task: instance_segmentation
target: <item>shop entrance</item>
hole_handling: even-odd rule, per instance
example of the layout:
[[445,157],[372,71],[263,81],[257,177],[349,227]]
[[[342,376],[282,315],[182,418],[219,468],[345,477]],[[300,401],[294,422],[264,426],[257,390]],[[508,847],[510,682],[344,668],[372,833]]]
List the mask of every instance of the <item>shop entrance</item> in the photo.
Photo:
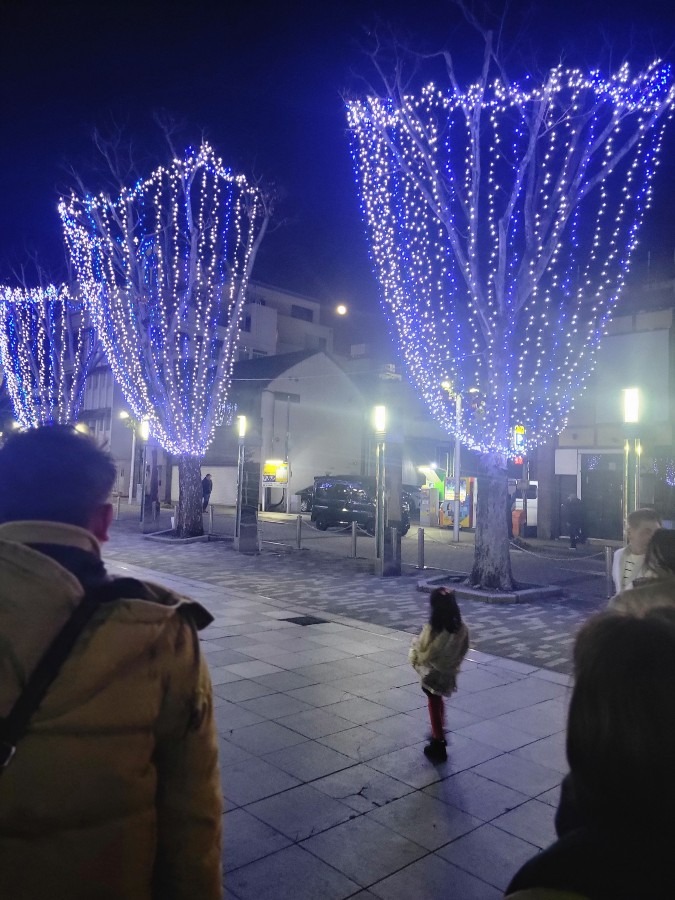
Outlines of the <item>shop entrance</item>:
[[623,455],[619,453],[607,453],[603,454],[581,454],[581,497],[584,507],[587,537],[621,540],[623,535],[622,496],[623,498]]

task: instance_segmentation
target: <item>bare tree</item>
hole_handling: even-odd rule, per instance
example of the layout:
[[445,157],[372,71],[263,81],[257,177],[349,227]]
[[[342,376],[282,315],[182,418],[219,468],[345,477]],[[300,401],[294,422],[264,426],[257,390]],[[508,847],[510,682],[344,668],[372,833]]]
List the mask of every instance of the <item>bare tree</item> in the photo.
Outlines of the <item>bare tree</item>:
[[148,421],[150,433],[166,451],[178,457],[179,485],[178,535],[187,537],[203,533],[201,509],[200,461],[215,431],[227,413],[231,370],[235,360],[241,312],[252,267],[269,220],[269,209],[261,190],[227,170],[208,144],[202,144],[198,150],[161,167],[113,200],[108,194],[73,196],[59,205],[67,244],[81,288],[111,366],[135,418]]
[[0,288],[0,362],[5,374],[5,382],[17,422],[25,428],[46,424],[72,424],[76,422],[83,398],[86,378],[102,355],[82,303],[72,296],[67,286],[48,285],[44,288]]
[[529,449],[559,431],[594,364],[594,355],[624,281],[644,211],[648,205],[664,126],[672,110],[675,93],[669,68],[656,62],[634,77],[625,64],[612,76],[555,67],[540,81],[510,82],[487,31],[480,73],[473,85],[460,86],[450,51],[434,58],[443,68],[444,82],[409,90],[400,64],[378,70],[385,89],[347,104],[354,157],[374,263],[386,308],[394,324],[410,378],[438,422],[450,433],[456,430],[454,402],[448,392],[481,399],[467,407],[459,429],[462,442],[481,453],[475,558],[470,580],[475,585],[509,591],[513,585],[507,535],[507,457],[513,453],[513,428],[524,425]]
[[262,191],[227,170],[206,143],[195,152],[155,170],[150,177],[122,190],[116,200],[107,195],[72,197],[59,205],[67,245],[82,291],[111,366],[135,418],[148,421],[150,434],[170,453],[178,457],[179,483],[178,534],[183,537],[202,534],[200,460],[226,412],[231,370],[235,360],[240,316],[252,267],[270,217]]

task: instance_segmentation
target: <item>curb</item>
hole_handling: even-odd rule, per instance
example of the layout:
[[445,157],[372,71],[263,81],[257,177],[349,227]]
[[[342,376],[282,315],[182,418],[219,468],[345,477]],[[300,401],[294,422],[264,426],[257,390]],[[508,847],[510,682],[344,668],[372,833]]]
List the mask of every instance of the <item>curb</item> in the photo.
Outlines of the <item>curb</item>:
[[422,579],[417,582],[417,591],[429,593],[436,587],[446,584],[452,585],[457,598],[461,600],[471,600],[479,602],[497,604],[515,604],[546,599],[559,599],[563,593],[563,589],[557,585],[541,586],[531,585],[516,589],[510,592],[484,590],[470,587],[462,583],[466,578],[466,574],[456,573],[450,573],[427,579]]

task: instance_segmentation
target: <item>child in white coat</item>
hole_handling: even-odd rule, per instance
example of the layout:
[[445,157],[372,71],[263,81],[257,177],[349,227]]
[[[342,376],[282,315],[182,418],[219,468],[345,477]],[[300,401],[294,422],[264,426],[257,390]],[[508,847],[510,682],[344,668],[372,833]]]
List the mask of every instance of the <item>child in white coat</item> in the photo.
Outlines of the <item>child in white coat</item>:
[[445,761],[447,757],[446,743],[444,735],[445,713],[443,697],[451,695],[456,689],[456,680],[459,667],[469,648],[469,632],[461,617],[454,592],[444,587],[434,589],[430,596],[430,619],[418,637],[414,638],[409,653],[409,660],[420,676],[422,689],[427,697],[432,734],[431,742],[424,748],[425,756],[434,761]]

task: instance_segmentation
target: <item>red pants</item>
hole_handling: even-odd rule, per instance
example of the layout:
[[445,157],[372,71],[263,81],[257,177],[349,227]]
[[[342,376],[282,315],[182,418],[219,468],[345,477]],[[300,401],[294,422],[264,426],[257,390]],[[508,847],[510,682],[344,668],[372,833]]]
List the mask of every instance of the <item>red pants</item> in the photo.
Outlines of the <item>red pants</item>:
[[433,694],[424,688],[423,690],[427,697],[428,703],[428,710],[433,740],[444,740],[444,735],[445,713],[443,697],[439,695]]

